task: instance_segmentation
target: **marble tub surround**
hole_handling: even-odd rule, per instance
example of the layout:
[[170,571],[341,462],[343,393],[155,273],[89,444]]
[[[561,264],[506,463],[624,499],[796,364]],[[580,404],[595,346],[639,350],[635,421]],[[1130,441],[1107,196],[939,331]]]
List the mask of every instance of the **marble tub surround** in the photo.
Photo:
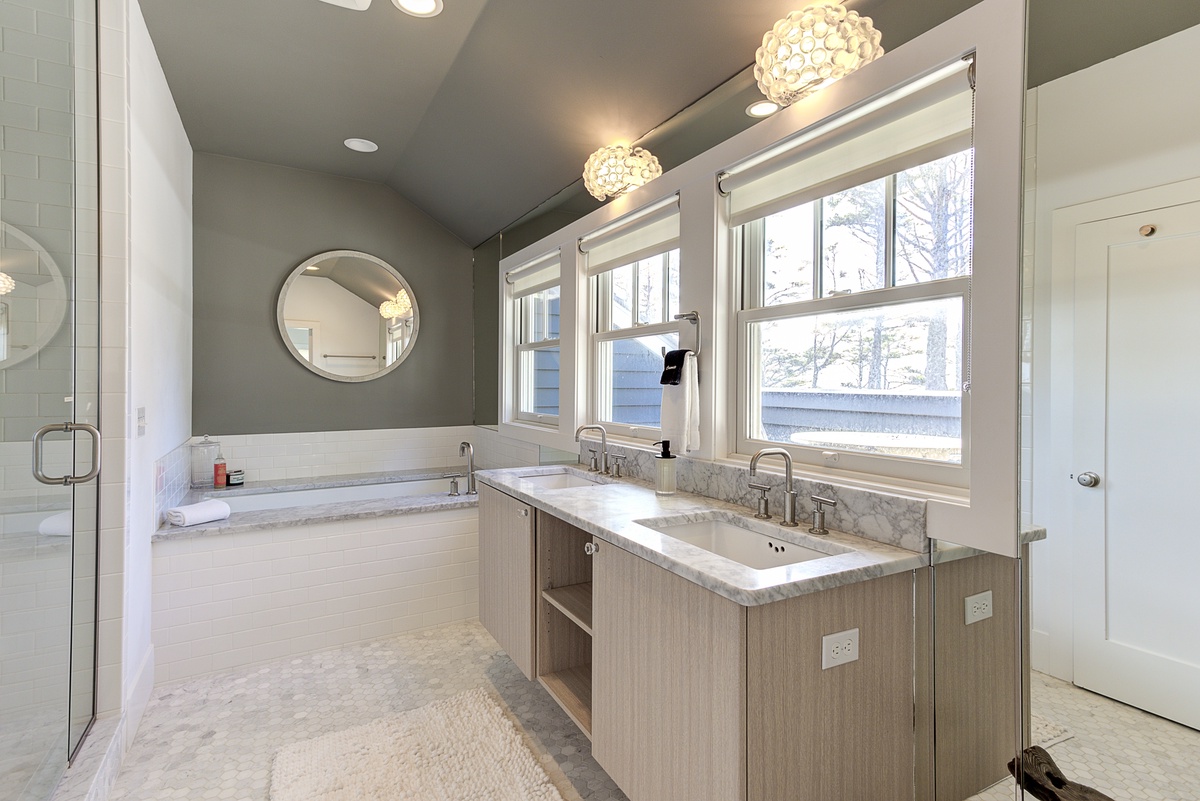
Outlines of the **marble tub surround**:
[[[224,520],[187,526],[162,525],[151,538],[152,543],[190,537],[205,537],[261,529],[279,529],[312,524],[326,523],[442,511],[479,506],[478,496],[438,494],[408,495],[372,500],[342,501],[304,506],[291,506],[251,512],[235,512]],[[275,482],[255,482],[246,486],[217,489],[193,490],[187,496],[187,502],[225,498],[231,495],[248,495],[299,490],[357,486],[402,481],[418,481],[441,477],[447,472],[467,472],[465,467],[461,470],[407,470],[350,476],[318,478],[295,478],[291,481]],[[467,490],[463,481],[461,490]]]
[[[742,605],[755,606],[912,569],[927,564],[927,555],[834,530],[824,539],[827,543],[848,548],[850,552],[786,566],[756,570],[669,536],[635,521],[668,518],[704,519],[716,510],[751,520],[751,512],[744,507],[682,491],[670,496],[658,496],[647,482],[637,479],[611,481],[602,485],[550,490],[526,478],[564,471],[563,466],[482,471],[478,475],[479,481],[551,514],[605,541],[610,542]],[[806,547],[812,542],[802,529],[789,529],[775,525],[771,537]],[[577,475],[588,476],[586,471],[575,469]]]
[[[290,479],[270,481],[248,481],[242,485],[222,488],[201,488],[192,490],[184,497],[184,502],[189,503],[232,496],[260,494],[367,485],[446,478],[447,492],[449,488],[449,476],[456,474],[466,476],[467,467],[465,463],[442,468],[433,469],[423,468],[319,477]],[[465,478],[460,483],[461,491],[465,491]]]
[[[806,530],[813,511],[812,495],[836,499],[838,505],[826,510],[826,527],[908,550],[927,552],[930,545],[926,533],[926,503],[924,499],[824,482],[796,475],[793,488],[797,493],[797,519]],[[771,513],[776,520],[781,519],[784,507],[784,489],[783,461],[775,457],[766,458],[760,463],[757,475],[751,480],[747,466],[699,460],[680,455],[677,459],[677,484],[680,491],[720,500],[741,507],[756,509],[760,493],[747,487],[751,481],[769,485],[768,498]],[[626,456],[621,473],[652,483],[656,470],[655,450],[612,443],[611,439],[608,446],[610,455]],[[595,447],[599,441],[586,436],[581,440],[580,463],[587,464],[587,449]]]

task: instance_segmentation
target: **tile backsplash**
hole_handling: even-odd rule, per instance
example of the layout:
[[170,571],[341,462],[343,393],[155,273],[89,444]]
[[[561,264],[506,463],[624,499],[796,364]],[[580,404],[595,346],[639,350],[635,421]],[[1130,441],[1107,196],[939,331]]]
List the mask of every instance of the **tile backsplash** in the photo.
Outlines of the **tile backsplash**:
[[[811,495],[819,495],[837,500],[837,505],[827,510],[827,527],[913,551],[924,552],[929,551],[929,541],[926,535],[926,502],[921,499],[816,481],[797,476],[794,481],[797,497],[797,518],[805,530],[812,513]],[[748,487],[749,477],[746,467],[698,460],[679,455],[677,460],[677,489],[753,509],[757,508],[758,492]],[[624,475],[654,482],[657,468],[653,452],[609,442],[609,454],[626,456],[622,471]],[[784,476],[760,471],[753,481],[769,485],[768,497],[771,513],[777,519],[781,517],[784,507]],[[595,446],[595,441],[583,440],[580,450],[580,463],[587,464],[586,450]],[[774,462],[768,469],[775,469],[780,463]]]

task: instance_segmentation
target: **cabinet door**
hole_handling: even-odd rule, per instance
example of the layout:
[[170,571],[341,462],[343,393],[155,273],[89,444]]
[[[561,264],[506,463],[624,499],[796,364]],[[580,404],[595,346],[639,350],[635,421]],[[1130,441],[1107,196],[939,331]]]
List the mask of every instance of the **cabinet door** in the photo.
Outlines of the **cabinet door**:
[[745,659],[746,611],[742,607],[645,560],[603,541],[593,557],[593,754],[631,801],[660,801],[673,798],[694,801],[733,801],[746,798],[745,749]]
[[[913,573],[905,572],[754,607],[749,610],[748,648],[748,746],[751,801],[815,801],[863,799],[898,801],[913,800],[914,770]],[[859,630],[859,660],[826,669],[822,668],[822,637],[855,628]]]
[[535,676],[534,631],[535,592],[534,573],[534,518],[530,506],[484,484],[479,484],[479,619],[526,677],[532,680]]

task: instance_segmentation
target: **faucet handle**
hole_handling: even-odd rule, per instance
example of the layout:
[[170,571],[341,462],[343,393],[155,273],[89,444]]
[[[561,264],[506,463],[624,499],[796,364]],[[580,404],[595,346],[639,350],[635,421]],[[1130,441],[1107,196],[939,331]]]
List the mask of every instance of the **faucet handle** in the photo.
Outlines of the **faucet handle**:
[[587,448],[588,452],[591,454],[589,464],[589,471],[593,472],[597,472],[599,469],[597,450],[593,448]]
[[757,490],[760,494],[758,501],[758,512],[753,516],[757,519],[770,519],[769,508],[767,494],[770,489],[770,485],[751,482],[748,485],[750,489]]
[[814,505],[812,520],[812,525],[809,529],[810,533],[818,535],[827,535],[829,532],[825,525],[825,518],[826,514],[825,505],[836,506],[838,501],[820,496],[813,495],[811,499]]
[[621,472],[622,464],[627,457],[626,455],[615,454],[610,456],[610,459],[612,463],[611,472],[612,477],[617,478],[621,477]]

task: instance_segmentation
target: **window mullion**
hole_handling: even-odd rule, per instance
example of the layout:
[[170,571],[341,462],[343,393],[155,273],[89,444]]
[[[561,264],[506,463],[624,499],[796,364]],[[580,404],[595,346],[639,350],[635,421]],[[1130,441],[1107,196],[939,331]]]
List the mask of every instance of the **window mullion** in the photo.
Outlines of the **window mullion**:
[[819,299],[824,297],[824,211],[825,199],[821,198],[813,203],[813,279],[812,283],[813,289],[813,299]]
[[885,184],[885,230],[884,234],[885,258],[885,287],[895,287],[896,263],[895,233],[896,219],[896,184],[897,176],[893,174],[887,177]]

